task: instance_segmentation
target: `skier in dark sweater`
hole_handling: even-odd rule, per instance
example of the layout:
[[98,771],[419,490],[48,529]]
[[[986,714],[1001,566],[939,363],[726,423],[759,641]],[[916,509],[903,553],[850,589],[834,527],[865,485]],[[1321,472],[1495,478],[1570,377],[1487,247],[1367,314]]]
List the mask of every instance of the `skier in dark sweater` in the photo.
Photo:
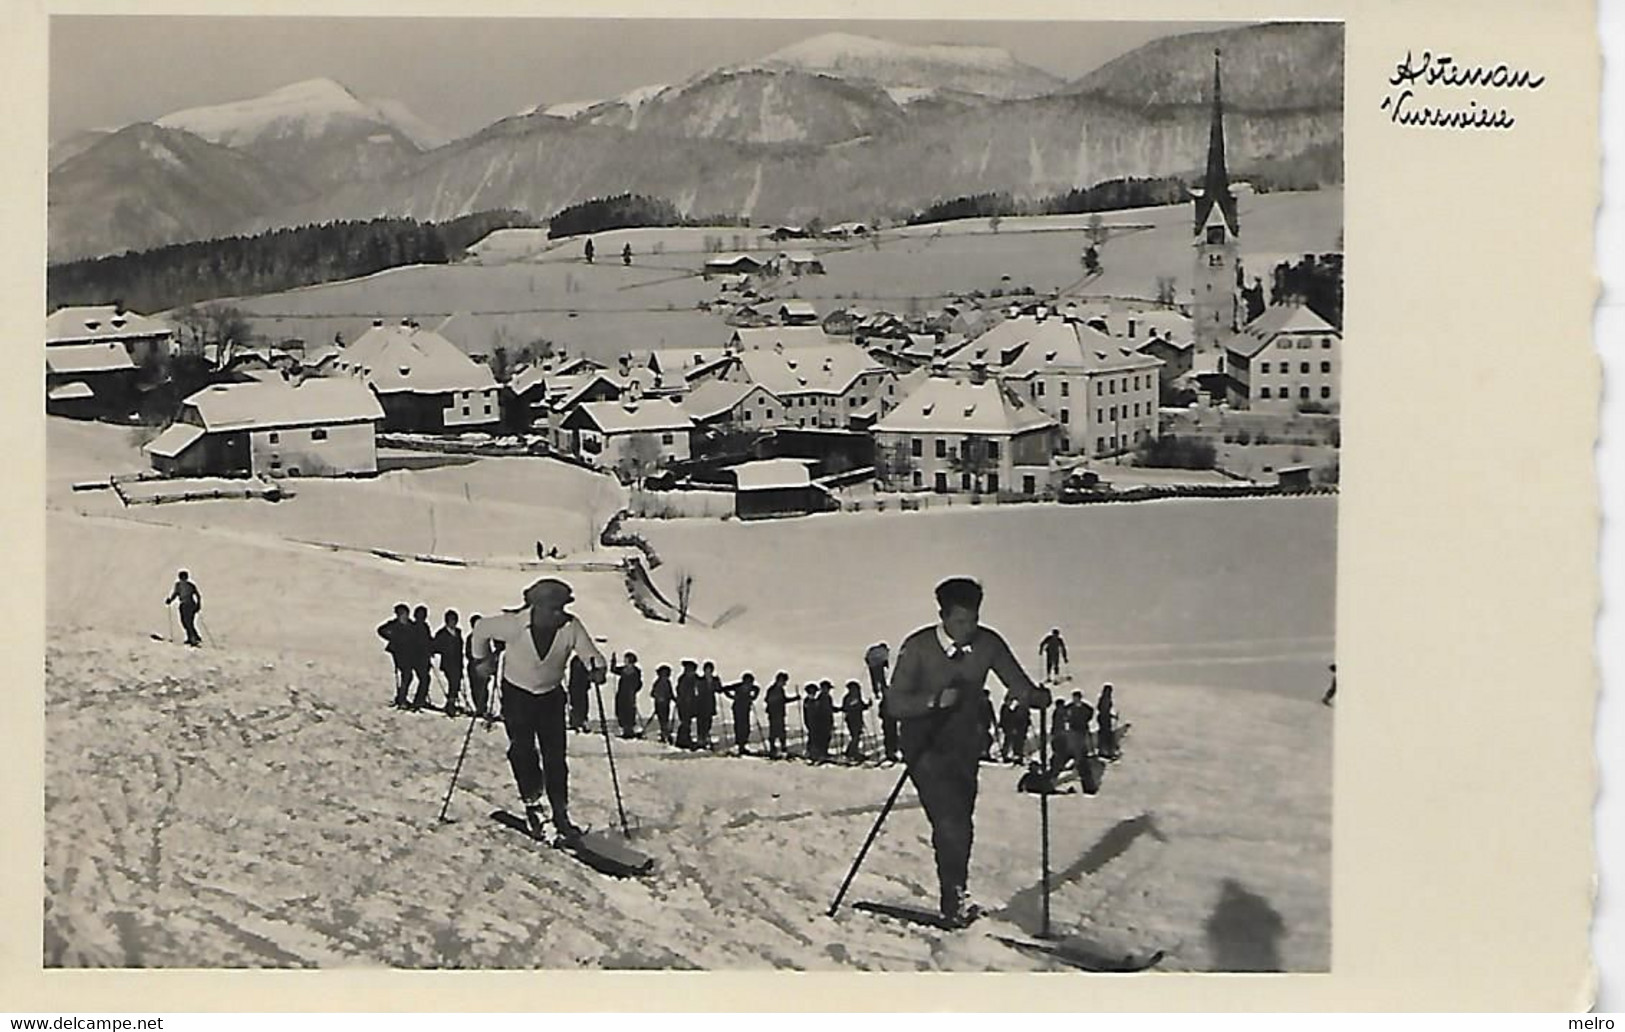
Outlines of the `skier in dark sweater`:
[[698,686],[697,662],[685,659],[682,663],[682,671],[676,683],[676,701],[678,721],[677,744],[680,748],[690,749],[694,748],[694,726]]
[[732,700],[732,708],[733,727],[736,750],[739,755],[745,755],[751,735],[752,711],[754,703],[760,692],[753,673],[745,672],[738,683],[719,689]]
[[444,615],[442,628],[434,634],[431,651],[439,658],[440,669],[447,686],[445,713],[450,717],[456,717],[459,713],[458,699],[460,694],[464,668],[464,636],[458,625],[460,615],[454,610],[447,610]]
[[968,898],[967,889],[980,754],[987,733],[978,697],[990,672],[996,673],[1007,690],[1032,708],[1049,705],[1050,693],[1032,682],[997,631],[979,625],[983,591],[978,581],[958,576],[940,583],[935,591],[940,622],[912,633],[901,646],[888,699],[901,723],[902,748],[907,767],[931,827],[943,918],[958,927],[971,923],[981,912]]
[[1030,710],[1012,694],[1007,693],[1000,713],[1000,727],[1004,736],[1001,758],[1006,762],[1019,765],[1025,761],[1030,723]]
[[695,734],[697,747],[707,750],[713,749],[712,729],[716,710],[716,698],[721,689],[721,683],[715,672],[715,664],[708,660],[703,666],[701,673],[696,683],[695,704],[696,727]]
[[769,757],[774,759],[788,755],[786,716],[787,707],[791,702],[798,701],[799,697],[789,697],[786,691],[789,674],[780,670],[765,693],[765,699],[768,721],[768,741]]
[[895,762],[900,756],[897,720],[891,716],[885,699],[888,688],[888,669],[890,661],[889,649],[886,643],[880,642],[870,647],[865,654],[865,664],[868,669],[882,730],[883,745],[886,758],[889,762]]
[[495,719],[490,704],[490,677],[484,674],[478,665],[473,662],[472,649],[472,636],[481,620],[480,614],[475,614],[470,617],[469,635],[464,647],[464,655],[467,662],[467,669],[470,693],[475,712],[489,724]]
[[413,610],[412,619],[406,632],[406,637],[409,644],[412,674],[417,679],[416,689],[410,705],[411,710],[420,710],[430,704],[430,676],[433,653],[433,633],[428,621],[428,608],[420,605]]
[[568,728],[580,732],[590,732],[589,701],[591,686],[591,674],[587,666],[577,657],[572,657],[567,669]]
[[174,587],[165,602],[166,606],[179,601],[179,618],[186,636],[185,644],[190,647],[199,647],[202,642],[195,624],[195,619],[202,606],[200,591],[191,579],[187,571],[183,570],[178,572]]
[[611,672],[618,675],[615,703],[616,717],[623,738],[641,737],[641,729],[637,698],[642,689],[642,675],[635,653],[627,652],[620,667],[612,666]]
[[392,659],[395,670],[395,695],[392,705],[397,708],[407,708],[410,702],[408,691],[412,675],[411,646],[408,636],[410,629],[410,609],[404,602],[394,606],[394,617],[377,627],[377,635],[386,642],[386,651]]
[[1114,707],[1113,686],[1108,683],[1103,686],[1096,705],[1097,748],[1100,756],[1106,759],[1117,759],[1120,755],[1117,745],[1116,716]]
[[1041,642],[1040,649],[1045,665],[1045,681],[1059,680],[1062,664],[1068,660],[1066,647],[1059,628],[1054,628]]
[[860,682],[853,680],[846,683],[846,692],[841,703],[840,709],[844,716],[848,740],[845,754],[847,761],[860,762],[865,758],[863,748],[864,724],[864,712],[871,704],[863,699]]
[[655,707],[657,721],[659,728],[659,739],[662,743],[669,744],[673,741],[672,730],[672,706],[675,694],[671,679],[671,667],[662,663],[658,668],[651,692]]
[[808,760],[815,764],[826,762],[833,728],[833,701],[830,697],[827,682],[817,684],[809,683],[806,687],[803,699],[804,720],[807,728],[808,740]]

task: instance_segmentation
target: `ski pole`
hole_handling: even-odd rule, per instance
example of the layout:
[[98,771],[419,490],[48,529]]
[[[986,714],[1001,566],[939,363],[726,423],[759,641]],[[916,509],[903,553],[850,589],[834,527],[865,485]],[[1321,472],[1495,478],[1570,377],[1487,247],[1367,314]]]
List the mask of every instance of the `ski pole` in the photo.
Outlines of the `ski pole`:
[[1042,892],[1042,914],[1040,938],[1048,938],[1050,934],[1050,905],[1049,822],[1049,762],[1048,706],[1040,710],[1041,757],[1046,777],[1040,785],[1041,878]]
[[905,764],[905,769],[899,777],[860,849],[827,912],[827,916],[834,917],[870,848],[878,836],[883,824],[894,806],[907,780],[909,772]]
[[468,750],[475,724],[479,718],[477,713],[471,719],[459,754],[438,821],[444,822],[457,781]]
[[618,781],[618,776],[615,765],[607,714],[603,700],[602,685],[599,679],[594,678],[593,683],[600,716],[600,725],[605,744],[608,763],[622,831],[625,837],[630,838],[627,820]]

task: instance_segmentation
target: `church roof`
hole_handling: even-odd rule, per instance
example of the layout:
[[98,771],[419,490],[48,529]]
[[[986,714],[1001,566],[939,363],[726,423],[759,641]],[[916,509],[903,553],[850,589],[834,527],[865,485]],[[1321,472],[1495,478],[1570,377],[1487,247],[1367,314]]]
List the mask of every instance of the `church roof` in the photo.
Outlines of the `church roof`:
[[1232,235],[1239,236],[1239,218],[1236,199],[1231,192],[1226,168],[1219,61],[1219,52],[1215,50],[1212,117],[1207,165],[1201,194],[1196,198],[1194,232],[1200,234],[1217,207]]

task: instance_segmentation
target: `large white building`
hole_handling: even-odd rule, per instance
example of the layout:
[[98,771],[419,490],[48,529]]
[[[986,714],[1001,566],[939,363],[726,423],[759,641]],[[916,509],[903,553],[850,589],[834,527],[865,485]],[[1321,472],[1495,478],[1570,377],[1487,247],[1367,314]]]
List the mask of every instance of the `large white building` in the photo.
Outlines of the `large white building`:
[[1158,435],[1159,370],[1161,361],[1076,320],[1048,313],[1007,319],[951,356],[954,366],[963,368],[982,361],[995,376],[1059,423],[1062,434],[1057,446],[1061,454],[1089,457],[1116,454],[1134,448],[1141,440]]
[[980,364],[968,372],[940,373],[924,378],[892,411],[873,426],[880,480],[890,490],[1036,495],[1047,485],[1058,425],[1054,419],[990,376]]
[[792,426],[843,429],[865,426],[892,408],[898,400],[898,376],[848,339],[831,337],[818,326],[776,327],[736,330],[723,356],[689,377],[691,389],[708,380],[759,385],[784,405],[781,423]]
[[1302,303],[1270,307],[1225,343],[1227,367],[1237,393],[1251,410],[1292,412],[1306,408],[1335,412],[1340,407],[1341,353],[1341,332]]
[[293,385],[278,378],[210,386],[186,397],[177,421],[145,447],[154,467],[166,473],[189,475],[299,477],[368,474],[378,471],[374,428],[385,417],[379,402],[365,385],[349,378],[312,378]]
[[385,413],[384,430],[434,433],[495,428],[501,421],[499,388],[489,367],[475,362],[444,337],[407,319],[393,326],[376,319],[370,329],[343,350],[333,364],[336,370],[362,379],[377,395]]

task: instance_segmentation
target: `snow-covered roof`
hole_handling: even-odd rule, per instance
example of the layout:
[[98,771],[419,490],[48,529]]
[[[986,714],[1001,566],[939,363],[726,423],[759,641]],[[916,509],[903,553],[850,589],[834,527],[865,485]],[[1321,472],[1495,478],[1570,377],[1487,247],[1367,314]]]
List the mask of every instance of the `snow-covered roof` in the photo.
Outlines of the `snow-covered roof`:
[[495,389],[496,383],[489,367],[475,362],[439,333],[409,324],[382,325],[376,324],[344,350],[339,360],[340,368],[364,377],[373,388],[381,393],[411,392],[436,394],[458,391],[479,391]]
[[94,397],[94,391],[90,386],[82,381],[72,381],[50,389],[47,393],[47,399],[54,401],[79,400]]
[[135,365],[125,345],[117,342],[88,344],[67,344],[48,347],[46,351],[47,369],[51,374],[64,374],[106,372],[135,369]]
[[1033,316],[1019,316],[1000,323],[956,353],[955,362],[983,361],[1006,377],[1021,378],[1042,373],[1081,373],[1114,372],[1154,367],[1159,360],[1139,352],[1089,326],[1055,316],[1039,319]]
[[646,432],[685,431],[693,428],[694,420],[681,406],[667,399],[586,402],[577,408],[571,420],[586,420],[606,434]]
[[724,356],[725,349],[721,347],[696,347],[692,348],[663,348],[650,350],[650,365],[656,372],[665,376],[681,373],[698,366],[709,364]]
[[1224,342],[1225,350],[1252,357],[1264,350],[1278,337],[1284,334],[1307,334],[1340,336],[1340,332],[1306,305],[1298,303],[1270,307]]
[[759,390],[771,396],[763,385],[731,382],[723,380],[711,380],[697,386],[682,402],[682,407],[697,420],[707,420],[730,411],[751,394]]
[[825,347],[848,342],[846,338],[830,336],[818,325],[802,326],[772,326],[736,329],[729,343],[743,351],[784,349],[806,347]]
[[144,447],[145,451],[164,458],[175,458],[204,436],[205,430],[190,423],[177,423],[170,426]]
[[749,380],[762,385],[779,398],[808,393],[842,394],[861,376],[867,373],[883,373],[888,371],[862,348],[842,339],[830,338],[828,344],[744,350],[736,356]]
[[709,259],[705,262],[705,267],[729,268],[747,263],[753,267],[760,267],[762,262],[751,255],[743,253],[718,255]]
[[779,489],[811,486],[811,478],[808,460],[789,458],[777,458],[749,462],[729,467],[735,478],[736,490],[743,491]]
[[796,264],[821,264],[821,259],[811,251],[805,250],[782,251],[779,256],[783,260]]
[[213,385],[186,397],[185,403],[196,408],[207,430],[214,431],[364,422],[382,420],[384,415],[378,400],[364,384],[349,378],[310,378],[295,386],[282,381],[274,381]]
[[818,315],[817,309],[811,302],[798,299],[792,299],[782,302],[777,310],[785,317],[791,317],[817,319]]
[[173,329],[161,320],[126,310],[122,311],[112,305],[96,306],[78,306],[61,308],[47,316],[45,338],[48,346],[65,343],[107,340],[119,340],[137,337],[173,335]]
[[1014,435],[1055,425],[1055,421],[992,378],[976,383],[966,376],[929,376],[888,414],[873,426],[874,432],[929,434],[972,434],[992,436]]

